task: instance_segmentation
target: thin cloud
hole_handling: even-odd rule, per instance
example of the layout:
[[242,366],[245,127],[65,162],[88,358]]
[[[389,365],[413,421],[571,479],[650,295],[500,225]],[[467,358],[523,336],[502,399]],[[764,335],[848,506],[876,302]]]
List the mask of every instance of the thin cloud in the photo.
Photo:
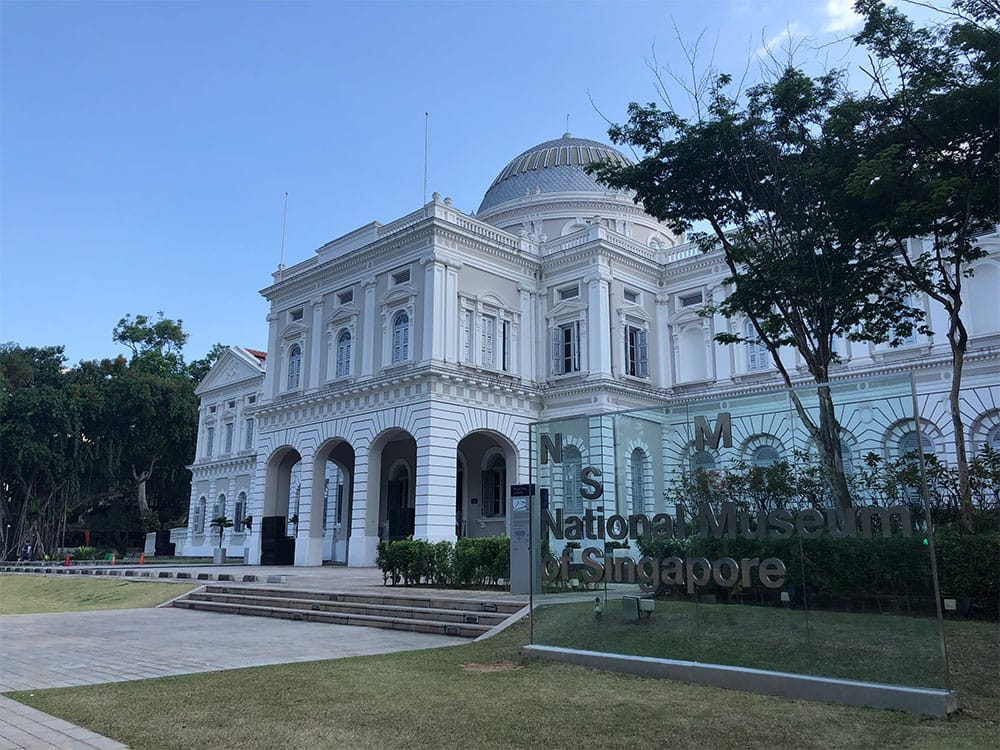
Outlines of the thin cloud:
[[853,0],[826,0],[825,11],[828,21],[824,28],[825,32],[840,32],[849,31],[861,25],[862,17],[853,11]]

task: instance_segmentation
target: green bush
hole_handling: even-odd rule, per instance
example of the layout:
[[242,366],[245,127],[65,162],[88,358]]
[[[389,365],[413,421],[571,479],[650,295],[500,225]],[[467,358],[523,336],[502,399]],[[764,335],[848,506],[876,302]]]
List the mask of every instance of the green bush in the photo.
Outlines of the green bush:
[[98,559],[99,551],[96,547],[88,546],[78,546],[72,551],[71,556],[73,560],[93,560]]
[[[786,590],[794,593],[794,601],[822,608],[872,609],[909,612],[932,610],[934,603],[929,549],[924,535],[918,532],[911,537],[833,539],[829,536],[811,540],[787,539],[699,538],[653,540],[642,536],[637,542],[642,555],[662,560],[667,557],[704,557],[713,561],[722,558],[778,558],[787,566]],[[1000,532],[963,533],[958,523],[939,527],[935,536],[941,597],[967,600],[974,616],[997,618],[1000,599]],[[699,589],[704,593],[751,596],[762,602],[774,602],[779,592],[763,588],[755,578],[750,592],[739,586],[723,590],[712,583]],[[661,584],[657,592],[666,594],[669,588],[680,589],[672,593],[684,594],[683,587],[668,587]]]
[[432,544],[426,541],[410,539],[394,541],[381,541],[378,546],[376,564],[383,572],[384,584],[421,585],[419,584],[478,586],[498,586],[500,579],[509,579],[510,540],[506,537],[478,538],[463,537],[454,545],[446,541]]

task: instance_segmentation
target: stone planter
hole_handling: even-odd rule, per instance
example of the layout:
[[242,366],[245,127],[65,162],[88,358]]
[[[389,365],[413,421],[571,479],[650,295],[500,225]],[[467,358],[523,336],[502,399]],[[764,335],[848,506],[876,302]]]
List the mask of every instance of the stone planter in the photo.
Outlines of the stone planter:
[[213,551],[213,563],[217,565],[225,564],[226,560],[226,548],[215,548]]

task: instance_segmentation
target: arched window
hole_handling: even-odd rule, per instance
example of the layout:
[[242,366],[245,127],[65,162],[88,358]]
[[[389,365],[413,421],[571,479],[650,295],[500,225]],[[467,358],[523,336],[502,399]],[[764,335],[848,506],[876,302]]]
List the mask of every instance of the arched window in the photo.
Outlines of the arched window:
[[409,359],[409,315],[404,311],[400,311],[394,316],[392,327],[392,345],[391,362],[396,363],[405,361]]
[[854,473],[854,457],[851,448],[846,441],[841,440],[841,449],[843,470],[846,476],[852,476]]
[[351,349],[352,339],[351,334],[347,329],[343,329],[338,336],[337,343],[336,377],[343,377],[349,375],[351,364]]
[[919,433],[915,430],[910,430],[902,435],[898,440],[897,447],[899,457],[904,457],[917,458],[918,442],[919,440],[919,451],[924,454],[932,454],[936,451],[933,439],[924,433]]
[[700,470],[708,472],[716,469],[716,460],[712,453],[706,450],[698,450],[691,457],[690,463],[692,472],[696,472]]
[[583,505],[581,492],[582,486],[580,477],[582,469],[582,459],[579,449],[574,446],[564,446],[562,453],[563,463],[563,507],[565,512],[570,513],[581,512]]
[[226,515],[226,497],[224,493],[218,495],[217,501],[213,506],[212,519]]
[[632,452],[630,458],[630,505],[629,514],[640,513],[645,510],[645,482],[647,471],[647,458],[645,452],[639,448],[635,448]]
[[502,455],[497,454],[492,457],[483,473],[483,498],[482,515],[487,516],[506,516],[506,464]]
[[753,466],[762,468],[771,466],[780,460],[780,455],[775,447],[768,445],[762,445],[754,450],[751,459]]
[[992,428],[987,434],[985,444],[991,448],[995,453],[1000,453],[1000,425],[999,425]]
[[194,524],[194,531],[198,534],[203,534],[205,530],[205,526],[207,505],[207,498],[203,496],[199,498],[195,511]]
[[247,513],[246,500],[247,502],[247,496],[245,492],[239,492],[234,509],[234,531],[238,533],[243,532],[245,528],[244,523]]
[[301,348],[298,344],[294,344],[289,350],[288,359],[287,386],[288,390],[298,389],[300,382],[302,353]]

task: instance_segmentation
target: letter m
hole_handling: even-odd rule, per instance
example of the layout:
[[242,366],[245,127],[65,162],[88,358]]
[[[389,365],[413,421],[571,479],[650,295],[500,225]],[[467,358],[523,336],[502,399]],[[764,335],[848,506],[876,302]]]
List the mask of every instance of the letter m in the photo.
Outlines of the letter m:
[[719,449],[720,441],[725,448],[732,448],[731,416],[729,412],[720,412],[717,418],[714,433],[711,429],[707,418],[703,416],[696,416],[694,421],[695,437],[695,450],[700,451],[705,450],[706,444],[713,449]]

